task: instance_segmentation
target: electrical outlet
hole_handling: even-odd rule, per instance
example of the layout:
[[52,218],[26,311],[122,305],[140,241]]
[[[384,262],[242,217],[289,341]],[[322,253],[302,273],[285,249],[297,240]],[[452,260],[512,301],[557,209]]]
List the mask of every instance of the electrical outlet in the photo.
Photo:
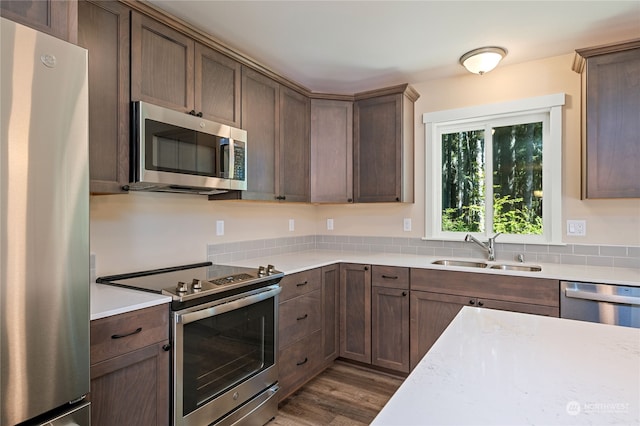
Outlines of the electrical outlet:
[[223,236],[224,234],[224,221],[222,220],[217,220],[216,223],[216,235],[219,236]]
[[289,219],[289,231],[294,231],[295,229],[295,223],[294,219]]
[[567,220],[567,229],[566,234],[569,236],[586,236],[586,220]]
[[406,232],[411,231],[412,225],[412,223],[411,218],[404,218],[403,223],[403,230]]
[[326,222],[327,230],[333,230],[334,228],[334,222],[332,218],[328,218]]

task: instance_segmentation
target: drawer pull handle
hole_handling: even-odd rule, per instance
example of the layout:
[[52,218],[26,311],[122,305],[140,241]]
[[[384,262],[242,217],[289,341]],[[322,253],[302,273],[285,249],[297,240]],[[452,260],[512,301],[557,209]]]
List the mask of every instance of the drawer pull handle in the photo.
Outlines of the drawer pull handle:
[[300,366],[306,363],[307,363],[308,359],[306,356],[305,359],[303,361],[299,362],[296,363],[297,366]]
[[305,314],[305,315],[301,317],[297,317],[297,319],[298,321],[306,319],[308,316],[308,314]]
[[123,334],[115,334],[110,337],[113,339],[118,339],[126,337],[140,333],[142,331],[142,327],[138,327],[135,331],[129,333]]
[[308,281],[303,281],[305,282],[297,283],[296,286],[299,287],[303,286],[309,283],[308,282]]
[[382,278],[389,279],[398,279],[398,276],[394,276],[382,275]]

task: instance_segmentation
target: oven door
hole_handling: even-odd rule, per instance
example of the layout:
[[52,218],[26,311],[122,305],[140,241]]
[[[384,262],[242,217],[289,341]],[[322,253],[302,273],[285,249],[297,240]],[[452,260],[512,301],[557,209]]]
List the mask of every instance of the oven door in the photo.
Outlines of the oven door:
[[266,393],[273,397],[273,386],[277,381],[277,315],[279,286],[275,285],[259,290],[173,313],[174,350],[173,355],[173,389],[174,397],[173,416],[175,425],[206,425],[216,422],[245,405],[250,405],[254,399],[263,398]]

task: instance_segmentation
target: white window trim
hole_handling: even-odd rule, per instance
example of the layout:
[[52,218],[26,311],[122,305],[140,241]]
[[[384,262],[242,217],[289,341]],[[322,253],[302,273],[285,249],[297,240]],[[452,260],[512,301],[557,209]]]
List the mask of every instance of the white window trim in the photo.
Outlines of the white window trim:
[[562,93],[492,104],[440,111],[422,114],[425,127],[425,239],[452,240],[459,240],[459,234],[441,231],[440,215],[434,215],[436,206],[440,212],[441,200],[441,186],[440,147],[436,142],[439,127],[480,120],[489,120],[507,115],[549,113],[549,143],[543,144],[543,188],[545,201],[543,205],[544,236],[507,235],[501,236],[499,242],[537,244],[562,244],[562,184],[548,184],[550,179],[562,179],[562,150],[563,114],[562,107],[565,103],[566,94]]

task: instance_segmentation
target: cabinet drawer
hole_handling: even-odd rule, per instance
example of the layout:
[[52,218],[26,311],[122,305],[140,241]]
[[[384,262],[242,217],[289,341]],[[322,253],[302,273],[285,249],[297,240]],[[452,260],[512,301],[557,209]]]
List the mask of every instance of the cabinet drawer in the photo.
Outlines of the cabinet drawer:
[[278,360],[279,370],[279,384],[281,387],[281,401],[321,370],[322,364],[322,355],[319,349],[321,342],[321,331],[317,331],[280,351]]
[[283,277],[280,283],[282,290],[279,296],[279,301],[282,302],[301,295],[307,293],[320,289],[321,283],[321,271],[319,267],[315,269],[309,270],[289,275]]
[[317,290],[307,294],[287,301],[279,304],[279,347],[282,348],[321,328],[322,321],[321,310],[322,306],[321,299],[321,291]]
[[169,309],[167,304],[138,310],[97,320],[91,321],[90,330],[90,340],[91,344],[90,353],[91,365],[113,357],[127,353],[164,340],[169,339]]
[[373,265],[372,268],[372,286],[393,288],[402,289],[409,289],[409,268]]

